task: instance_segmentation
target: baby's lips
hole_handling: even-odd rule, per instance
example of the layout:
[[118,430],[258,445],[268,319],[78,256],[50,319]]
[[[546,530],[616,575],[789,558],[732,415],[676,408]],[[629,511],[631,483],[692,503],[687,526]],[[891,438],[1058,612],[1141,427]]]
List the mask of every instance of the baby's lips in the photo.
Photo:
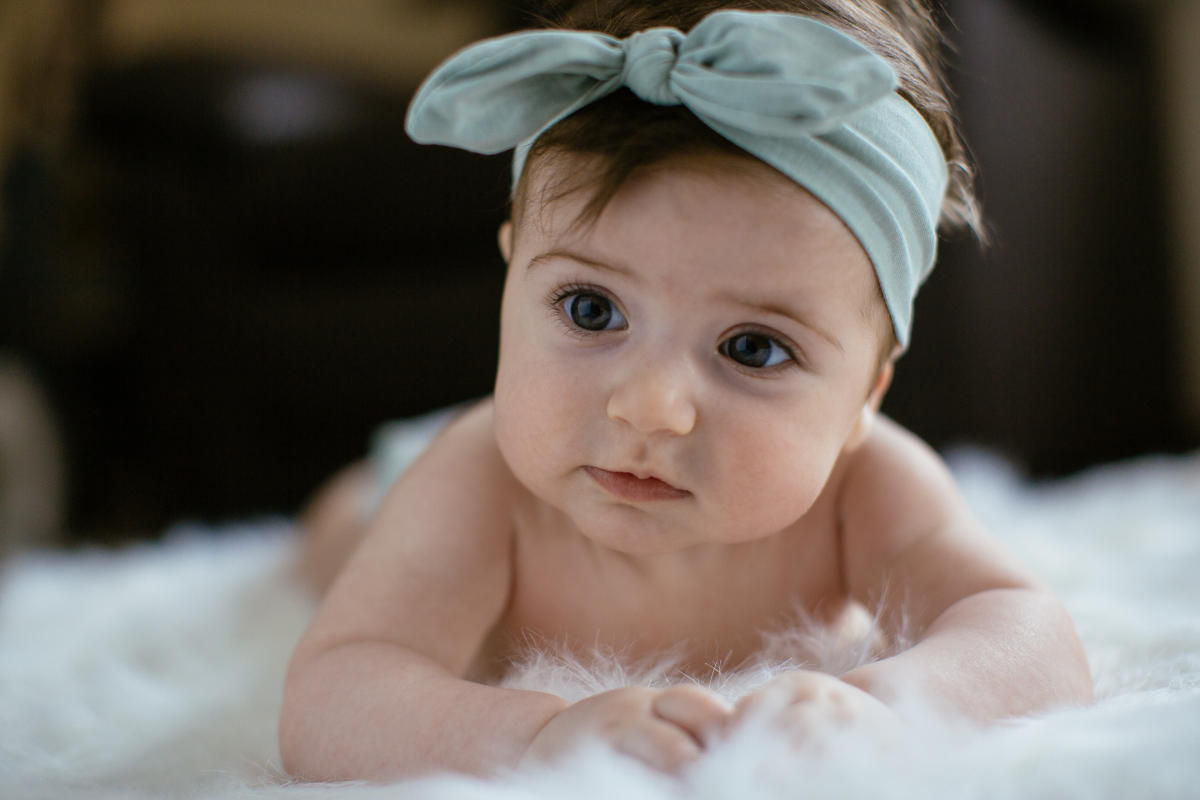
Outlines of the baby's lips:
[[640,477],[633,472],[614,471],[589,465],[583,469],[597,484],[614,496],[634,502],[686,499],[692,493],[654,476]]

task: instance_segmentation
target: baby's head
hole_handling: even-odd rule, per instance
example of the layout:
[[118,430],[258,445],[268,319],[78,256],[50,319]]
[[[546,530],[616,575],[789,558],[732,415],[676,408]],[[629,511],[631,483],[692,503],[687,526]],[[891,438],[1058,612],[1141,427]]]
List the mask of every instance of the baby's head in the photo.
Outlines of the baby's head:
[[[481,46],[448,72],[435,73],[414,102],[414,137],[489,152],[516,145],[513,220],[500,233],[509,268],[504,301],[494,423],[501,450],[517,478],[592,537],[627,552],[663,552],[699,542],[745,541],[780,530],[810,509],[842,455],[860,443],[891,377],[891,356],[906,344],[912,296],[931,266],[937,225],[976,223],[969,178],[936,63],[936,28],[914,3],[898,0],[888,7],[848,0],[661,3],[587,0],[564,17],[565,28],[606,32],[605,37],[567,33]],[[708,16],[717,9],[738,8],[799,13],[824,25],[762,13]],[[775,75],[772,50],[787,62]]]
[[[897,76],[897,93],[918,111],[935,136],[946,163],[946,189],[937,224],[946,230],[962,227],[980,231],[979,207],[972,189],[973,172],[960,135],[941,66],[942,36],[924,0],[698,0],[694,2],[649,2],[642,0],[588,0],[571,5],[559,18],[547,22],[550,28],[597,31],[621,40],[651,28],[672,27],[686,33],[713,12],[730,9],[795,13],[824,23],[848,35],[884,59]],[[556,195],[581,190],[589,195],[580,222],[593,221],[630,176],[678,154],[733,153],[756,158],[703,122],[684,105],[657,105],[643,101],[626,87],[584,107],[544,131],[524,152],[518,151],[518,161],[536,162],[542,158],[567,153],[588,157],[591,169],[572,172],[553,188]],[[526,163],[515,177],[513,221],[520,224],[529,199],[525,192],[530,163]],[[881,335],[881,357],[889,356],[897,343],[890,322]]]
[[[974,172],[961,137],[942,67],[943,37],[925,0],[679,0],[670,3],[647,0],[587,0],[570,5],[564,13],[546,21],[548,29],[597,31],[622,40],[649,28],[672,27],[686,33],[711,13],[721,10],[769,11],[791,13],[817,20],[849,35],[886,61],[898,78],[896,91],[920,113],[934,134],[946,161],[948,178],[939,224],[946,231],[964,227],[981,234],[980,212],[973,188]],[[526,153],[529,160],[556,149],[598,157],[585,217],[594,218],[631,173],[681,151],[746,152],[702,122],[683,105],[656,105],[642,101],[625,88],[613,94],[584,107],[542,132]],[[514,186],[514,200],[521,200],[522,172]],[[514,203],[514,215],[521,207]]]
[[[703,0],[685,3],[638,0],[587,0],[576,2],[546,30],[489,40],[460,52],[426,81],[410,109],[409,131],[417,141],[451,144],[482,153],[514,148],[514,221],[521,223],[528,205],[580,190],[591,194],[580,221],[594,220],[630,176],[678,154],[736,152],[771,165],[818,197],[849,226],[873,263],[898,346],[907,347],[913,297],[934,263],[937,229],[965,226],[979,232],[978,210],[971,188],[972,172],[957,130],[940,64],[942,37],[924,0]],[[531,198],[524,192],[533,161],[565,153],[586,156],[590,167],[554,184],[552,195]]]

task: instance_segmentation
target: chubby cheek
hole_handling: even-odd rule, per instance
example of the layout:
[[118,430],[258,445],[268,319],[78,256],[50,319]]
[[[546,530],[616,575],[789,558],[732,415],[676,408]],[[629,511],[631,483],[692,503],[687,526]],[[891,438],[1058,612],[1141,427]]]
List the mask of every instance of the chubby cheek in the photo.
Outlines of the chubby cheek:
[[823,435],[799,425],[791,426],[742,424],[728,431],[722,438],[726,444],[719,460],[717,487],[729,530],[734,537],[748,539],[782,530],[804,515],[818,498],[839,451],[832,436]]
[[546,483],[570,466],[564,463],[565,454],[576,447],[578,422],[570,412],[572,386],[559,378],[559,372],[553,365],[526,350],[507,352],[502,351],[495,392],[494,426],[498,445],[511,470],[518,479],[536,493],[540,494]]

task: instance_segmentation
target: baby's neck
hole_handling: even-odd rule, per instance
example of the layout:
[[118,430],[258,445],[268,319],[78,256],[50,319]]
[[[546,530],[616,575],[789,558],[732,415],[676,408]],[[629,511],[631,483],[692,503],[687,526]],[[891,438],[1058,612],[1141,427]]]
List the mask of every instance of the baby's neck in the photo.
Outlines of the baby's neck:
[[[838,564],[836,528],[828,513],[810,514],[784,532],[738,544],[698,544],[664,553],[634,554],[604,547],[585,535],[561,512],[539,501],[520,510],[516,523],[512,589],[507,608],[494,633],[501,640],[523,641],[528,635],[575,648],[609,648],[635,659],[678,652],[688,670],[710,663],[734,664],[760,649],[760,632],[785,626],[800,611],[815,618],[839,612],[845,600]],[[507,648],[497,644],[485,658],[505,655]]]
[[577,527],[568,515],[531,496],[534,512],[525,516],[526,530],[536,530],[556,540],[555,546],[570,542],[578,555],[589,563],[593,572],[619,586],[637,585],[665,600],[687,596],[698,585],[708,585],[711,581],[726,580],[730,574],[761,574],[769,572],[786,557],[788,531],[738,543],[702,542],[660,552],[629,552],[609,547],[589,537]]
[[667,552],[646,554],[622,552],[604,547],[576,533],[595,560],[596,564],[622,582],[635,581],[660,593],[664,599],[683,596],[697,585],[710,585],[714,581],[726,579],[730,574],[761,572],[783,556],[783,533],[741,543],[705,543]]

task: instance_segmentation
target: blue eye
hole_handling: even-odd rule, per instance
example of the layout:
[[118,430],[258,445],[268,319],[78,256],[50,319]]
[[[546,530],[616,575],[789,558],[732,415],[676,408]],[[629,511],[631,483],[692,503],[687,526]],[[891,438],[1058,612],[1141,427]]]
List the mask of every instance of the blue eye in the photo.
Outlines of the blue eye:
[[770,337],[762,334],[748,332],[735,335],[719,344],[719,352],[742,366],[753,368],[761,368],[775,366],[794,359],[786,347]]
[[567,296],[563,302],[563,308],[573,324],[581,329],[589,331],[597,331],[617,329],[625,327],[626,321],[610,300],[600,295],[586,292],[576,292]]

